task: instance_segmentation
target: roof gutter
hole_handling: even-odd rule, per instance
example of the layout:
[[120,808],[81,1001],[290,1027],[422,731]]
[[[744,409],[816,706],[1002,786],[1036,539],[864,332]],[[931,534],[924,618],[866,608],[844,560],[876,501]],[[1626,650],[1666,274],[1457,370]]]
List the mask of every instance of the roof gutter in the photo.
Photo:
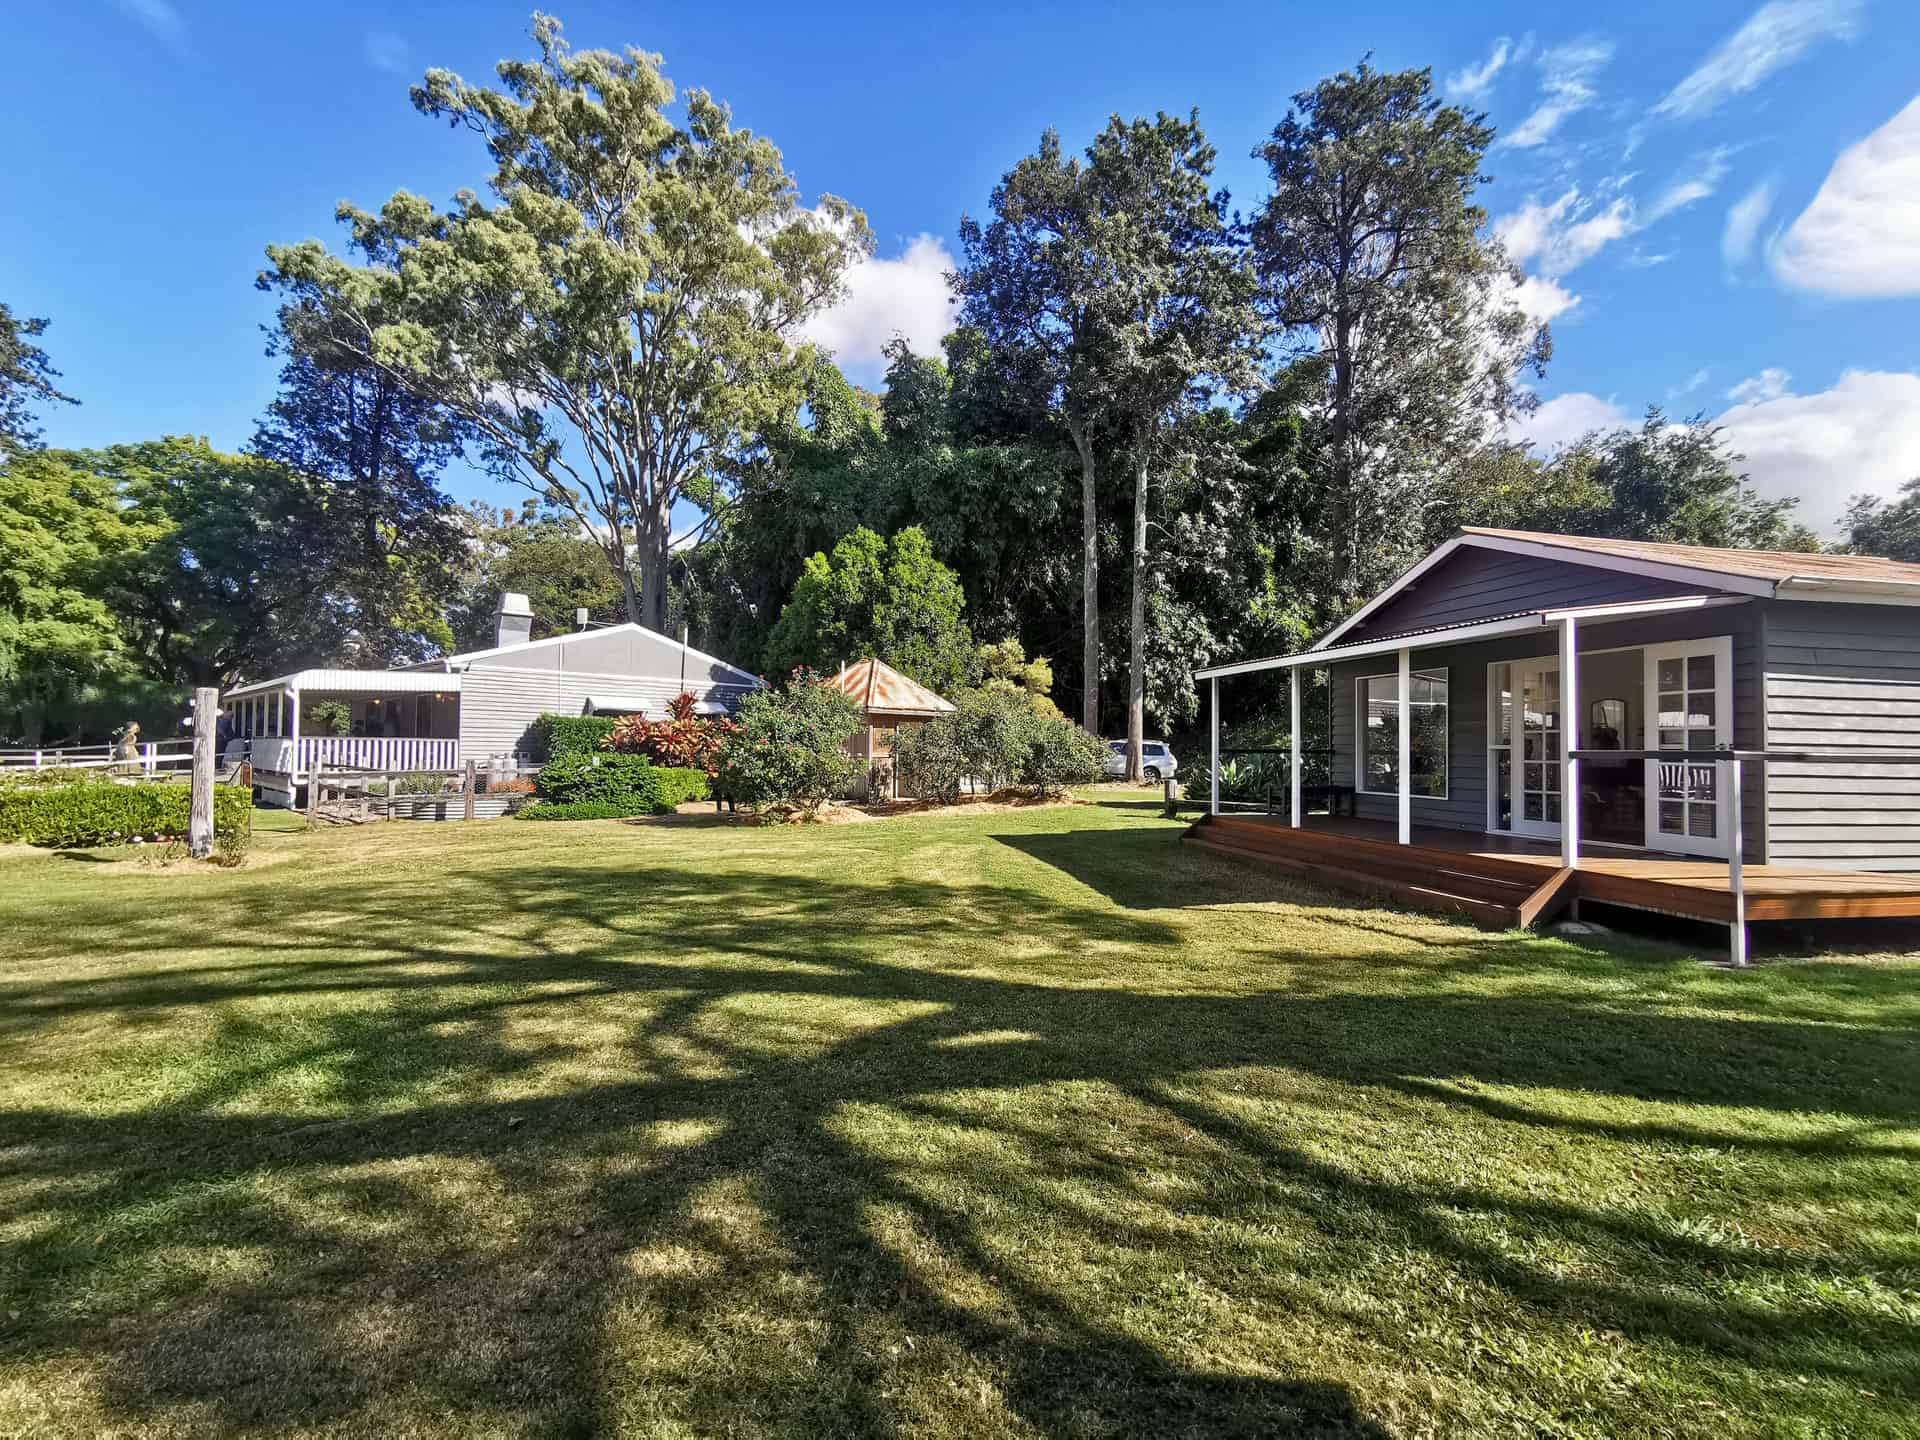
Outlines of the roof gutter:
[[1775,592],[1782,598],[1873,603],[1920,604],[1920,581],[1889,579],[1839,579],[1819,576],[1795,575],[1779,582]]

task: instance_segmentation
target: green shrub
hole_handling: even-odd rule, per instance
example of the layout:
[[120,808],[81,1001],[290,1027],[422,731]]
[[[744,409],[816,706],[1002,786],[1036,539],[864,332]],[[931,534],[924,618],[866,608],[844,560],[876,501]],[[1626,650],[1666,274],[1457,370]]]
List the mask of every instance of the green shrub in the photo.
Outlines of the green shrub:
[[[182,840],[187,834],[191,799],[189,786],[162,782],[118,784],[100,778],[61,785],[6,786],[0,789],[0,840],[50,847],[99,846],[141,839]],[[214,794],[215,840],[225,839],[229,847],[243,846],[251,834],[252,796],[246,787],[217,785]]]
[[598,715],[576,716],[547,713],[537,717],[529,732],[532,759],[543,762],[554,760],[570,754],[596,752],[619,724],[619,717]]
[[704,770],[696,768],[656,766],[654,772],[658,803],[666,811],[670,811],[685,803],[703,801],[712,798],[712,783]]
[[755,691],[745,699],[737,716],[737,730],[727,738],[721,754],[717,792],[754,810],[811,816],[823,802],[849,789],[862,765],[847,749],[848,742],[861,728],[859,707],[849,696],[822,684],[798,683],[783,691]]
[[1037,712],[1022,692],[1001,688],[984,688],[962,693],[953,710],[917,727],[903,727],[895,736],[894,759],[903,784],[910,792],[940,803],[955,803],[970,779],[989,791],[1019,785],[1041,796],[1059,795],[1072,785],[1090,783],[1104,773],[1104,746],[1067,720]]
[[1036,712],[1029,727],[1026,755],[1020,771],[1020,783],[1043,797],[1059,796],[1073,786],[1093,783],[1104,776],[1106,748],[1102,742],[1063,717],[1049,717]]
[[708,798],[709,783],[704,771],[679,767],[658,767],[644,756],[604,752],[566,754],[550,762],[539,771],[534,785],[544,801],[567,806],[606,804],[637,807],[620,813],[667,813],[683,802]]
[[516,812],[516,818],[526,820],[559,821],[622,818],[655,814],[651,802],[632,799],[617,801],[589,801],[566,803],[543,802],[524,807]]

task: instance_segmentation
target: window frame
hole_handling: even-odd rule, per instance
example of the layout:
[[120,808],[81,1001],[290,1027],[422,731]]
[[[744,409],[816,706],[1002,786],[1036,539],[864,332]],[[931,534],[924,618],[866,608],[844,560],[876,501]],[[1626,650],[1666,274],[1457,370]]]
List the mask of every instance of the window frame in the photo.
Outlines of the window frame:
[[[1398,682],[1397,670],[1365,673],[1354,676],[1354,787],[1357,794],[1398,800],[1399,789],[1376,790],[1366,787],[1366,685],[1369,680],[1380,679]],[[1414,802],[1445,802],[1451,799],[1452,700],[1451,666],[1410,667],[1410,678],[1437,679],[1447,687],[1447,720],[1443,730],[1444,748],[1442,757],[1444,784],[1439,794],[1409,793]]]

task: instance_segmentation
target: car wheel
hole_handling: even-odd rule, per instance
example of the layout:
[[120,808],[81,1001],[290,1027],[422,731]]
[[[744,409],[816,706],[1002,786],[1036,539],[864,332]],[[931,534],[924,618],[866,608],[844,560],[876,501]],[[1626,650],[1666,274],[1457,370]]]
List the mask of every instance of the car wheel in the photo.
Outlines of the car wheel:
[[1151,766],[1144,767],[1144,778],[1151,783],[1158,783],[1161,779],[1161,772],[1157,767]]

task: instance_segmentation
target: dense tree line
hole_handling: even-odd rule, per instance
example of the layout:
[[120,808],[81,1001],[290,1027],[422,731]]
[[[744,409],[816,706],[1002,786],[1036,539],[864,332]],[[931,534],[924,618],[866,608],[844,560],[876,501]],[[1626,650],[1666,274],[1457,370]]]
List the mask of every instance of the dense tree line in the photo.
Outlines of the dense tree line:
[[[1483,117],[1441,102],[1427,72],[1354,68],[1299,94],[1257,149],[1269,186],[1244,218],[1214,181],[1215,153],[1196,114],[1112,119],[1079,149],[1049,130],[961,224],[955,327],[935,357],[892,344],[880,392],[859,389],[801,334],[871,244],[864,216],[832,196],[804,206],[777,150],[698,89],[677,100],[657,55],[572,50],[542,17],[535,60],[502,62],[497,89],[434,70],[412,93],[418,110],[477,135],[494,166],[489,189],[442,210],[402,191],[375,211],[342,207],[348,246],[272,245],[259,284],[281,302],[269,344],[282,363],[279,392],[240,455],[183,436],[89,451],[40,449],[37,415],[68,400],[42,344],[47,322],[0,314],[0,731],[17,739],[92,733],[198,683],[228,684],[304,664],[383,665],[486,644],[501,589],[532,596],[537,635],[570,629],[576,610],[648,623],[763,673],[843,662],[870,648],[937,689],[979,684],[996,655],[1040,656],[1073,716],[1095,734],[1177,732],[1200,715],[1193,670],[1213,660],[1298,647],[1464,523],[1779,549],[1814,545],[1787,503],[1750,498],[1721,436],[1700,417],[1591,435],[1547,457],[1511,440],[1553,347],[1516,304],[1519,281],[1475,201],[1494,134]],[[1916,559],[1919,481],[1895,501],[1859,501],[1849,518],[1854,545]],[[479,465],[523,492],[510,508],[454,505],[443,486],[454,464]]]

